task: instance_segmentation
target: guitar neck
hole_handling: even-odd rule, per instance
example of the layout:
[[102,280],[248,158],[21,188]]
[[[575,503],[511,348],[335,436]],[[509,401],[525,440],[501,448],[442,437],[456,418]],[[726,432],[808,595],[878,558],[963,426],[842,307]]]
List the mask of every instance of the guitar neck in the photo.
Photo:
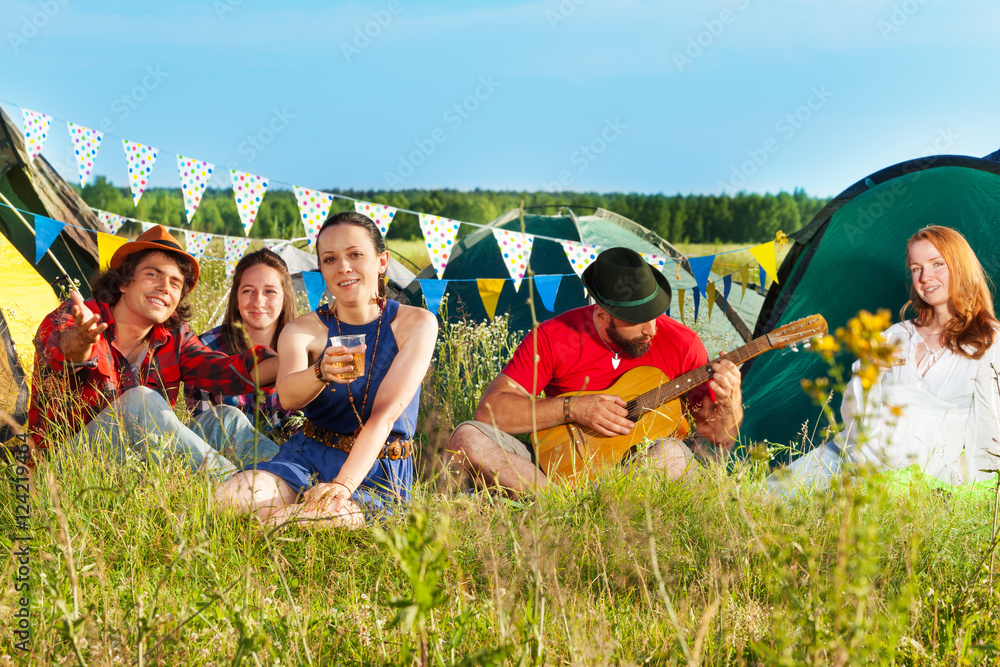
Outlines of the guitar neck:
[[[634,400],[637,408],[642,409],[650,409],[674,400],[695,388],[709,381],[712,376],[711,367],[714,362],[710,362],[669,382],[637,396]],[[766,334],[727,354],[725,358],[737,365],[742,364],[759,355],[774,348]]]

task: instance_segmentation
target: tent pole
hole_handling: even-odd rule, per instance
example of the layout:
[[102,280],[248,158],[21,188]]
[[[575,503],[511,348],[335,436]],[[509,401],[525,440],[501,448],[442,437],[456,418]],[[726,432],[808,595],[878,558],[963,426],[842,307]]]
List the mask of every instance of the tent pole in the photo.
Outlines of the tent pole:
[[[0,198],[14,213],[35,237],[35,230],[26,220],[21,214],[19,210],[10,202],[2,192],[0,192]],[[66,280],[71,284],[73,284],[73,282],[64,268],[53,254],[49,248],[45,251],[53,261]]]

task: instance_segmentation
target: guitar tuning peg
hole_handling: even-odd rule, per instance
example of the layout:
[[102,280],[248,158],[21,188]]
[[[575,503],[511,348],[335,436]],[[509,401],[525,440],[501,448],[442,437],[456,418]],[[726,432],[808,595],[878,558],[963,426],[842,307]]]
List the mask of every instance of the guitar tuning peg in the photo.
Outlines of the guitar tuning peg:
[[807,349],[811,348],[811,341],[808,341],[803,344],[803,349]]
[[799,350],[798,345],[797,343],[793,343],[790,347],[789,349],[793,352],[798,352]]

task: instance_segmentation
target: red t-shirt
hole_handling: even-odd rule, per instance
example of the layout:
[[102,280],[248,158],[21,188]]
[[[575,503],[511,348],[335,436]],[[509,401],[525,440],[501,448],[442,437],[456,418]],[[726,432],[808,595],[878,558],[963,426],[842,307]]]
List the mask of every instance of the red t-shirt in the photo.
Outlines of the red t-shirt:
[[[574,391],[600,391],[606,389],[629,370],[643,366],[651,366],[661,369],[671,380],[709,362],[706,349],[693,330],[665,315],[656,318],[656,333],[649,351],[639,358],[633,358],[619,351],[613,343],[609,343],[610,348],[620,352],[620,363],[616,370],[612,364],[612,353],[598,336],[593,317],[594,305],[571,310],[541,324],[524,339],[502,372],[531,394],[534,386],[548,397]],[[688,393],[687,403],[693,407],[711,394],[706,383]],[[533,340],[538,337],[538,367],[532,362]],[[533,382],[533,371],[537,367],[537,386]]]

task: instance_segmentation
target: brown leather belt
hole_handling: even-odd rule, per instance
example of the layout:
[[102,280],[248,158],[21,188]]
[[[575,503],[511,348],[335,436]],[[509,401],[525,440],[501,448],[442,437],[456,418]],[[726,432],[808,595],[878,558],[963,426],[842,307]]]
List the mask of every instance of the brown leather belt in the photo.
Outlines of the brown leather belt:
[[[341,450],[347,453],[351,452],[356,440],[355,435],[344,435],[323,428],[306,419],[302,428],[304,435],[324,445]],[[394,440],[386,442],[377,457],[381,459],[399,460],[410,457],[413,444],[413,440]]]

